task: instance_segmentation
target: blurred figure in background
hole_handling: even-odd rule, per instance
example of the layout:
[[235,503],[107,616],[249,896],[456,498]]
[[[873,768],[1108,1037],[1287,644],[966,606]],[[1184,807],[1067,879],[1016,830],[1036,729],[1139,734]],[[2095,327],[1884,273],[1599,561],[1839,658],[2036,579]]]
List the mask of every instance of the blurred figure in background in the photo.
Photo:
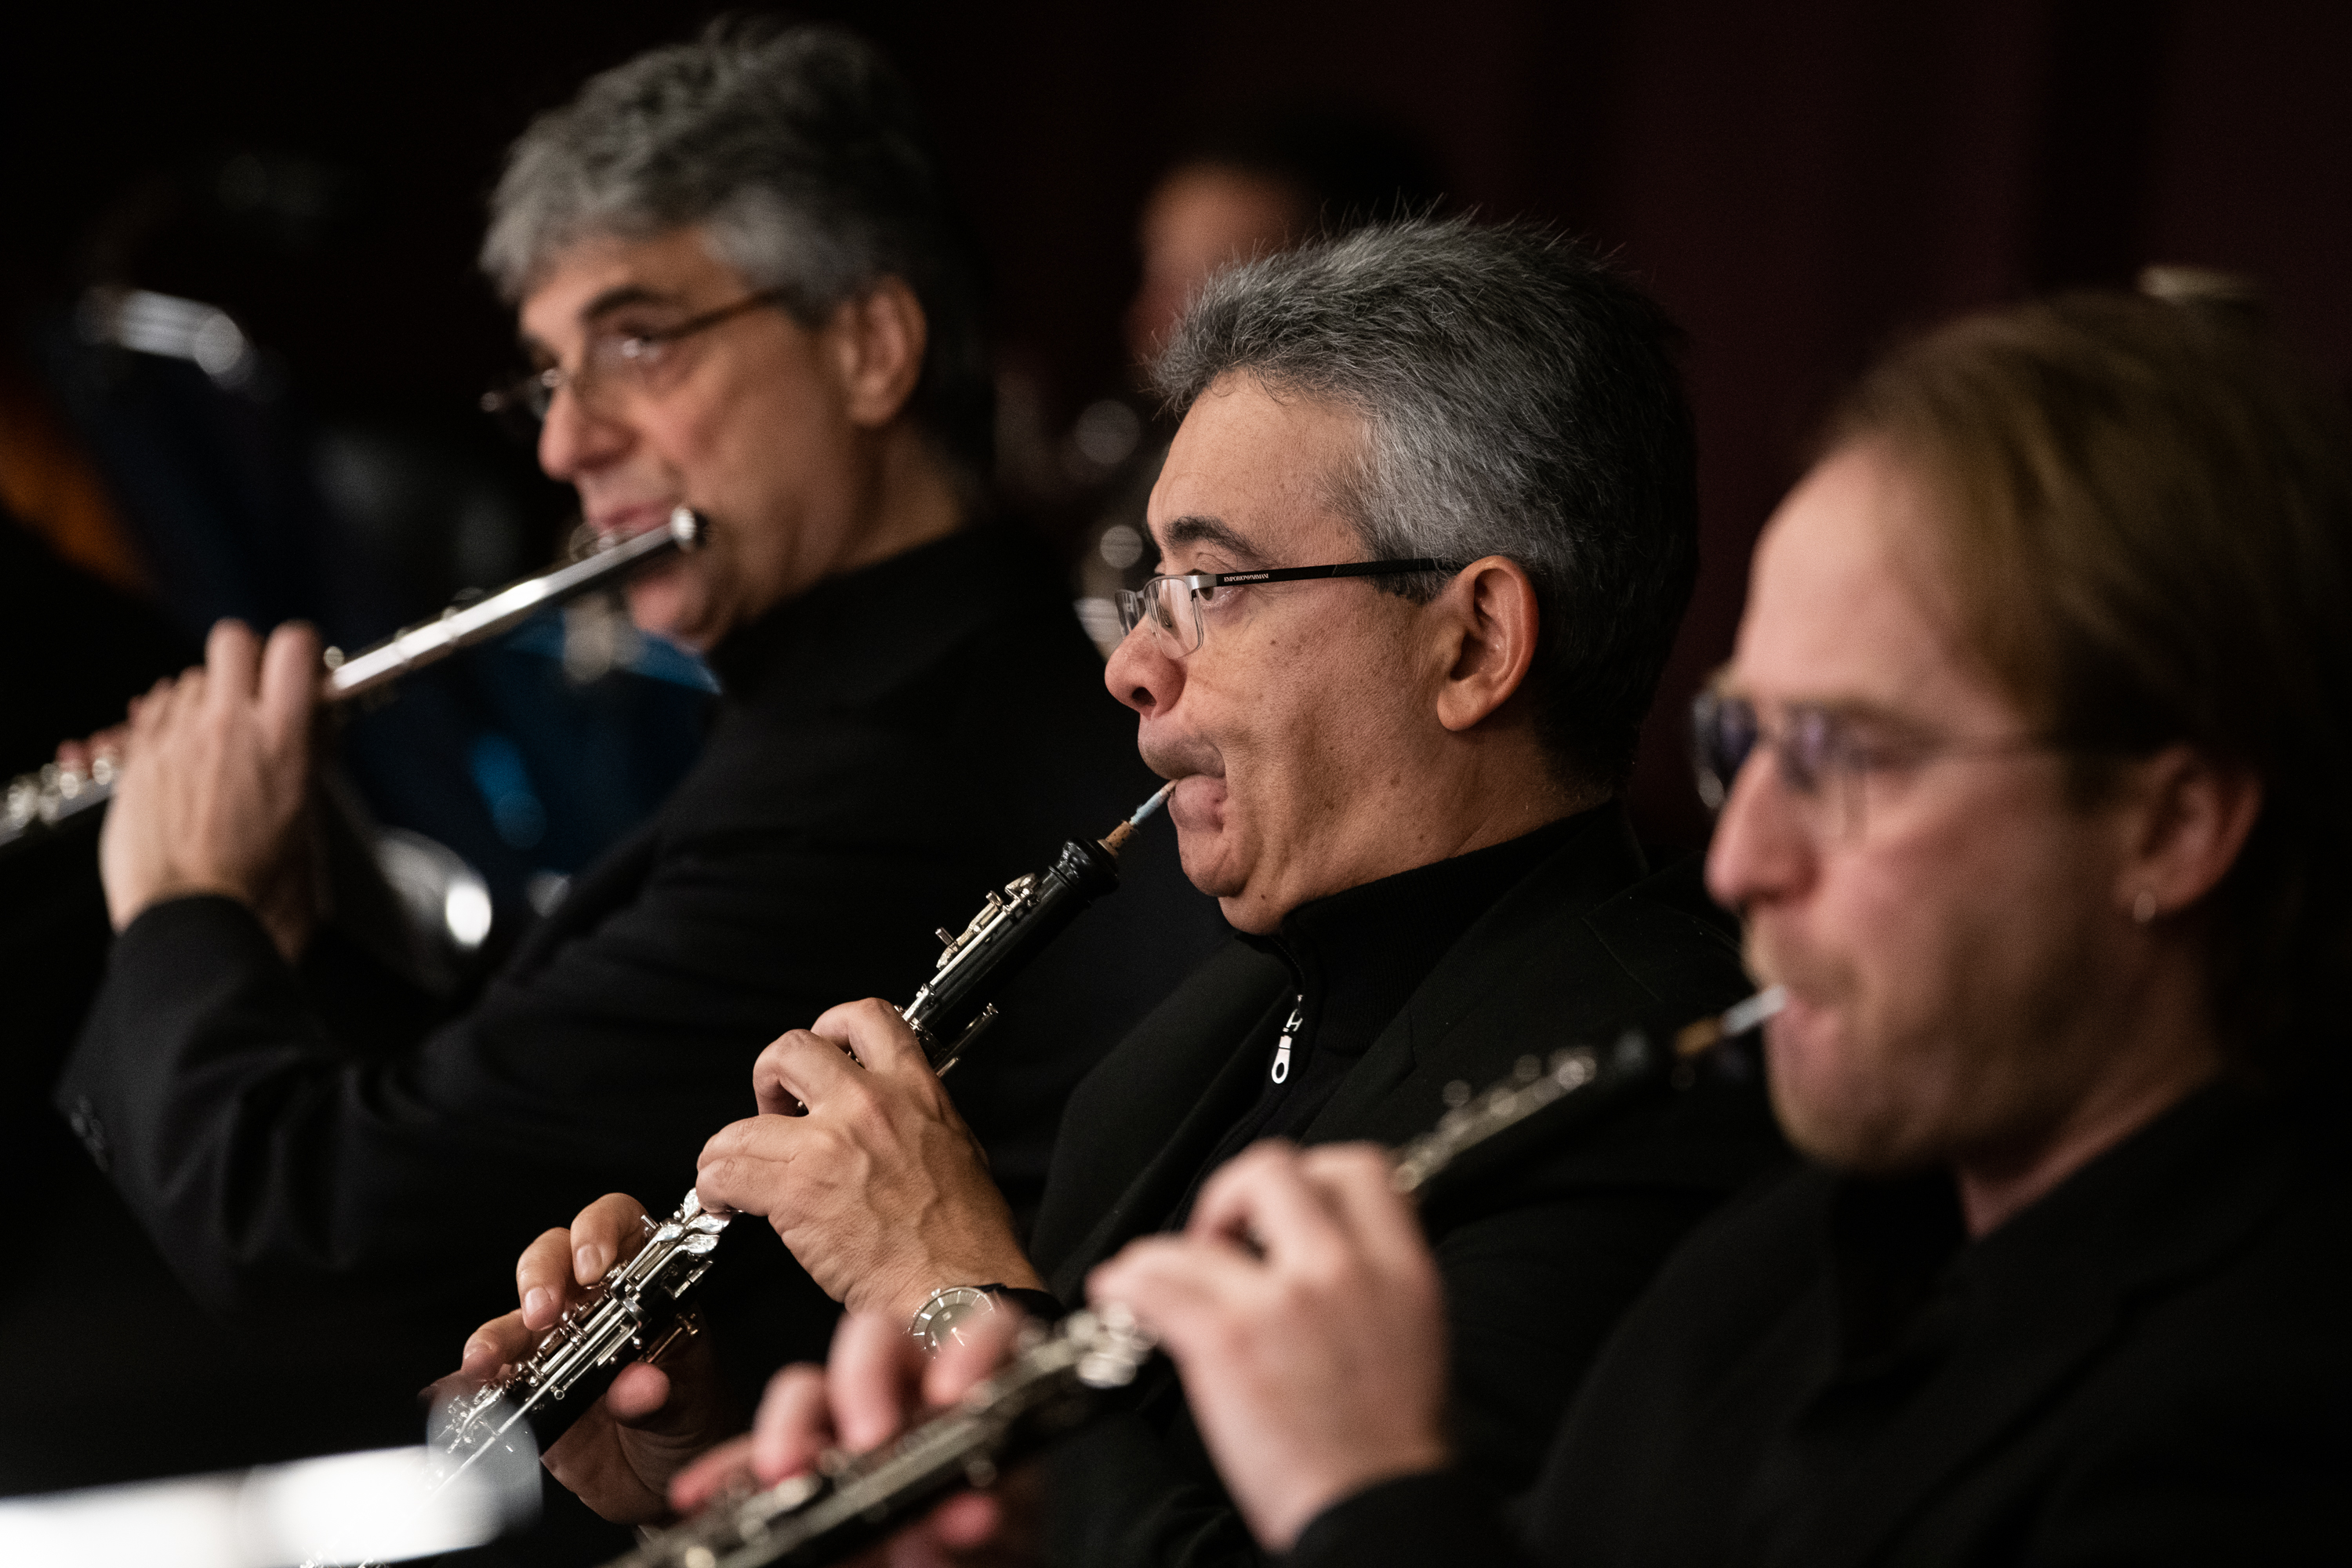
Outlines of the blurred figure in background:
[[1379,118],[1340,113],[1294,113],[1224,128],[1200,138],[1173,162],[1148,196],[1138,222],[1140,281],[1122,323],[1131,363],[1149,364],[1201,283],[1225,266],[1317,238],[1334,237],[1370,224],[1433,214],[1444,195],[1444,180],[1429,151],[1412,134]]
[[1146,384],[1145,370],[1192,295],[1208,278],[1227,266],[1388,219],[1434,214],[1443,199],[1445,182],[1432,155],[1414,135],[1382,120],[1357,113],[1295,112],[1244,121],[1198,138],[1174,160],[1146,198],[1137,224],[1139,282],[1120,322],[1130,384],[1088,403],[1059,437],[1051,437],[1039,390],[1016,373],[1000,372],[1004,447],[1000,457],[1008,489],[1038,509],[1069,516],[1076,553],[1074,578],[1081,619],[1106,658],[1119,640],[1116,595],[1137,586],[1153,572],[1144,515],[1175,427]]

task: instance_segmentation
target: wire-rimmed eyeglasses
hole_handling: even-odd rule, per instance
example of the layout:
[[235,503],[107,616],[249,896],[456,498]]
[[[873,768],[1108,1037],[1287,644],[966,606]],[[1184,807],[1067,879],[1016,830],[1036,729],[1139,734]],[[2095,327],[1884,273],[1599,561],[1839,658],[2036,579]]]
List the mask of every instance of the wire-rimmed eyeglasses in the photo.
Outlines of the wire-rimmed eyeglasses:
[[1138,589],[1119,591],[1118,604],[1122,636],[1149,621],[1163,648],[1172,658],[1182,658],[1200,648],[1204,638],[1202,603],[1213,603],[1218,594],[1246,586],[1331,578],[1396,575],[1455,570],[1451,563],[1432,558],[1415,558],[1222,573],[1205,572],[1152,576]]
[[653,331],[592,332],[575,369],[550,366],[482,395],[480,406],[529,435],[544,420],[556,391],[568,387],[583,406],[596,407],[600,391],[621,387],[639,392],[667,360],[673,345],[755,309],[777,303],[786,297],[786,289],[773,289],[760,291],[668,327]]
[[1853,838],[1861,829],[1864,781],[1871,773],[1920,765],[1945,758],[2003,756],[2063,751],[2055,742],[2032,737],[1980,742],[1916,738],[1892,741],[1869,736],[1862,721],[1832,706],[1802,703],[1785,704],[1777,723],[1767,723],[1749,699],[1710,687],[1693,699],[1693,761],[1698,794],[1710,811],[1721,810],[1743,766],[1759,745],[1771,750],[1780,782],[1798,808],[1816,842]]

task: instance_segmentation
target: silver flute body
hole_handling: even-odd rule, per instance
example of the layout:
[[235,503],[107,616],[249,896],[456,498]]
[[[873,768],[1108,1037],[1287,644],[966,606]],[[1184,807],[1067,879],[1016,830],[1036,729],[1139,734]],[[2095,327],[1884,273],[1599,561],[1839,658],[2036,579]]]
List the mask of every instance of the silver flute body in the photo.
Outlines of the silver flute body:
[[[733,1215],[708,1211],[691,1188],[674,1212],[657,1224],[648,1216],[643,1246],[551,1327],[530,1357],[469,1396],[447,1403],[437,1414],[430,1441],[446,1458],[454,1476],[488,1453],[517,1448],[527,1437],[542,1450],[575,1420],[629,1361],[654,1358],[698,1330],[694,1316],[678,1303],[711,1266],[714,1249]],[[1019,877],[988,899],[961,934],[939,931],[944,947],[931,977],[900,1012],[921,1043],[934,1072],[944,1074],[997,1015],[990,997],[1088,904],[1118,888],[1117,853],[1170,793],[1163,787],[1101,841],[1071,840],[1045,870]]]
[[[321,700],[335,704],[363,696],[462,649],[499,636],[540,611],[620,581],[650,563],[699,547],[708,526],[698,514],[683,506],[674,510],[665,526],[594,550],[585,557],[525,578],[487,595],[452,604],[436,617],[416,624],[352,655],[330,647],[322,656]],[[110,758],[100,758],[86,772],[53,764],[10,781],[0,814],[0,847],[103,805],[112,795],[119,769]]]
[[[1152,1338],[1122,1306],[1073,1313],[1049,1328],[1028,1325],[1013,1357],[998,1373],[892,1442],[856,1458],[827,1456],[815,1469],[768,1488],[724,1496],[678,1525],[652,1536],[606,1568],[800,1568],[835,1562],[883,1536],[950,1491],[991,1486],[1006,1467],[1112,1407],[1112,1394],[1131,1384],[1157,1350]],[[1397,1192],[1414,1196],[1466,1153],[1553,1107],[1595,1108],[1624,1092],[1665,1083],[1686,1087],[1702,1054],[1755,1027],[1780,1008],[1784,995],[1777,986],[1680,1030],[1671,1043],[1656,1044],[1643,1031],[1628,1030],[1608,1047],[1574,1047],[1519,1060],[1512,1076],[1474,1096],[1465,1083],[1449,1087],[1450,1108],[1434,1129],[1393,1151],[1391,1181]]]

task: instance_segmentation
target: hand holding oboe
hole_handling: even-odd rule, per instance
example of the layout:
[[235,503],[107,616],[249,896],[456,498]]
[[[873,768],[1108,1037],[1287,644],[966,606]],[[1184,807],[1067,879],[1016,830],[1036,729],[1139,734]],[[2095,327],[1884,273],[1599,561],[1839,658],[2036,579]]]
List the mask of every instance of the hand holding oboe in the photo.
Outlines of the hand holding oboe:
[[[627,1364],[541,1457],[551,1473],[602,1517],[619,1522],[645,1522],[663,1516],[669,1479],[688,1460],[740,1426],[740,1411],[723,1396],[708,1342],[690,1332],[671,1337],[657,1357]],[[547,1230],[524,1252],[516,1268],[520,1309],[482,1325],[467,1341],[459,1372],[435,1387],[436,1398],[468,1394],[530,1356],[565,1311],[582,1306],[614,1268],[628,1261],[651,1229],[646,1213],[634,1198],[615,1193],[589,1205],[568,1226]]]
[[697,1186],[706,1205],[764,1216],[818,1285],[852,1310],[894,1315],[902,1328],[932,1290],[942,1285],[998,1284],[1036,1289],[1041,1285],[1021,1246],[1010,1210],[988,1173],[985,1158],[907,1024],[887,1002],[870,1000],[831,1008],[810,1029],[789,1032],[762,1051],[752,1075],[761,1114],[729,1126],[710,1138],[698,1161]]
[[[680,1461],[725,1430],[684,1295],[709,1268],[719,1236],[739,1210],[757,1208],[801,1251],[795,1219],[771,1205],[805,1204],[822,1211],[827,1237],[842,1224],[883,1225],[887,1238],[811,1263],[811,1274],[855,1309],[857,1279],[887,1279],[860,1266],[885,1253],[1015,1288],[1035,1283],[981,1152],[938,1081],[997,1015],[991,995],[1089,903],[1117,888],[1117,853],[1167,797],[1164,786],[1099,841],[1068,840],[1051,865],[993,891],[960,935],[948,931],[932,975],[903,1009],[876,1000],[831,1009],[812,1030],[792,1032],[762,1054],[753,1089],[762,1114],[712,1139],[693,1192],[658,1225],[633,1197],[610,1194],[528,1248],[518,1267],[520,1309],[477,1330],[438,1405],[436,1444],[463,1463],[520,1440],[526,1423],[558,1478],[609,1519],[641,1520],[659,1514],[662,1487]],[[901,1171],[886,1155],[912,1148],[927,1157]]]

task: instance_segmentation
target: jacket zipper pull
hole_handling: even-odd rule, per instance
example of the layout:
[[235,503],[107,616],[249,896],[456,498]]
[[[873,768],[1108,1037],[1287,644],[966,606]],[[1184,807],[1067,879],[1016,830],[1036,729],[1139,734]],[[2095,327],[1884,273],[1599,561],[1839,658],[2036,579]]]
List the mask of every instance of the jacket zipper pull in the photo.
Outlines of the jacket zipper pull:
[[1303,1025],[1303,992],[1297,996],[1294,1007],[1282,1031],[1271,1068],[1271,1081],[1277,1085],[1284,1083],[1289,1075],[1293,1044]]

